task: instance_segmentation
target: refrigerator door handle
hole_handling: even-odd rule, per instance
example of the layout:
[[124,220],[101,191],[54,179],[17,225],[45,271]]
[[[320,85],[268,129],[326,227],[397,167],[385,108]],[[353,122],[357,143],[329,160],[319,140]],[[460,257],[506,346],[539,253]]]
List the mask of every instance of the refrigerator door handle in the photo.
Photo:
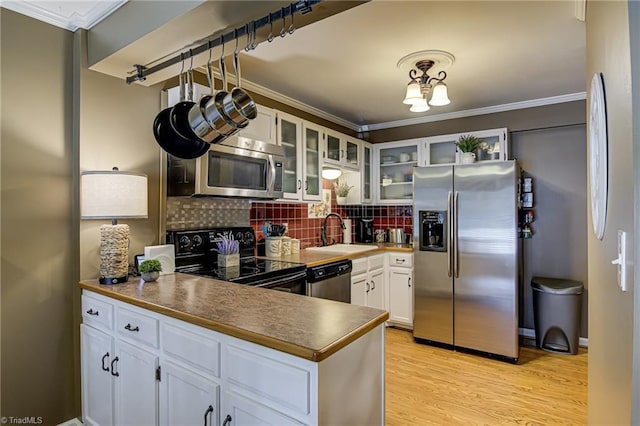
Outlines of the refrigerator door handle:
[[452,277],[451,247],[451,233],[452,235],[451,229],[452,223],[451,218],[452,220],[451,211],[451,202],[452,192],[449,190],[447,200],[447,221],[449,228],[447,231],[447,251],[446,249],[447,257],[447,271],[448,277]]
[[459,278],[459,270],[458,235],[458,196],[460,192],[456,191],[454,196],[453,207],[453,235],[454,254],[453,258],[454,268],[454,278]]

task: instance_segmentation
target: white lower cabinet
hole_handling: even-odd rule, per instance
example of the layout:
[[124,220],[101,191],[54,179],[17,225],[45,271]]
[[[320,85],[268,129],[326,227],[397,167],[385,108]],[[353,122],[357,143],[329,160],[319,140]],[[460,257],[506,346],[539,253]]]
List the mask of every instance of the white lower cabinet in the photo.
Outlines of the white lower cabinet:
[[203,425],[208,426],[219,425],[220,411],[220,385],[214,381],[180,366],[169,361],[164,361],[161,366],[160,407],[160,425]]
[[351,281],[352,286],[351,293],[351,303],[357,305],[373,307],[380,309],[385,309],[385,291],[386,283],[384,265],[384,254],[375,254],[370,256],[357,258],[352,261],[353,267]]
[[389,323],[411,327],[413,326],[413,253],[388,253],[388,278],[387,282],[388,298]]
[[[384,390],[382,373],[384,364],[384,332],[382,324],[323,361],[315,362],[223,334],[83,290],[83,323],[81,327],[81,355],[83,423],[89,425],[173,425],[238,426],[251,425],[384,424]],[[359,370],[363,357],[379,367],[366,374]],[[361,394],[368,394],[374,398],[354,398]]]

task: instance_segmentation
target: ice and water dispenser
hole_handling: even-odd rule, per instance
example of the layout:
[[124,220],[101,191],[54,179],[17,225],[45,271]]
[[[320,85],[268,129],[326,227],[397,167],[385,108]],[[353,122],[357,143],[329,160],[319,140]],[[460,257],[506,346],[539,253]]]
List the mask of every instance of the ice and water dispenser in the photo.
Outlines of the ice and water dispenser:
[[446,240],[447,237],[446,232],[447,227],[446,220],[446,211],[419,211],[419,221],[420,225],[419,234],[419,249],[422,251],[447,251]]

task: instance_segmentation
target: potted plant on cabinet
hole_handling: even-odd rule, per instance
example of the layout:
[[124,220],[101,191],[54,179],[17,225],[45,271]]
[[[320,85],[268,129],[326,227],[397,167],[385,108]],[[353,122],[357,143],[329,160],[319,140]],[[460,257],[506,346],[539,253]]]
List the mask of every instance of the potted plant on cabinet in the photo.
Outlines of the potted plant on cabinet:
[[461,159],[463,164],[469,164],[475,162],[476,158],[475,151],[480,147],[484,140],[472,135],[461,135],[456,143],[457,147],[461,153]]
[[146,282],[150,282],[155,281],[158,279],[160,271],[162,271],[162,267],[160,261],[156,259],[148,259],[140,263],[138,267],[138,271],[141,275],[142,279]]
[[336,195],[336,201],[338,205],[345,205],[347,202],[347,198],[349,191],[354,187],[349,185],[344,181],[339,181],[334,183],[334,187]]

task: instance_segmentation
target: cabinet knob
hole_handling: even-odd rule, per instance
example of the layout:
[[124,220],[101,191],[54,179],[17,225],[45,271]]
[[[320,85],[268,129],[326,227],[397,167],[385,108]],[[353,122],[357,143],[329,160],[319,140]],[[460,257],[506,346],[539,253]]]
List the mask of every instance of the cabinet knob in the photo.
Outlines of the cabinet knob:
[[230,424],[232,420],[232,417],[229,415],[227,415],[224,420],[223,425],[224,426],[226,426]]
[[408,280],[408,287],[411,287],[411,277],[409,277]]
[[97,316],[99,315],[99,311],[94,311],[91,307],[90,309],[86,311],[86,313],[93,316]]

